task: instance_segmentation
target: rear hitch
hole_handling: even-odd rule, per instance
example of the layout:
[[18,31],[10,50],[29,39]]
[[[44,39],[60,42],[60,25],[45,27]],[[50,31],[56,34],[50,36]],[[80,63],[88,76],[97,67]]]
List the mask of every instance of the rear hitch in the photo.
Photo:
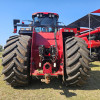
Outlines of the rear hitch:
[[50,82],[50,75],[49,74],[45,74],[45,79],[41,79],[41,82],[45,82],[47,84],[51,83]]

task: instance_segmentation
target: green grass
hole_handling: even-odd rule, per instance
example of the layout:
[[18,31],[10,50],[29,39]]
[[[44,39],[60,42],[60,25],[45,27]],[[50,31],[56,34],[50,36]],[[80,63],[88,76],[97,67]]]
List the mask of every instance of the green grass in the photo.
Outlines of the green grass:
[[0,52],[0,57],[2,57],[2,52]]
[[[99,100],[100,98],[100,62],[92,62],[94,63],[90,64],[91,66],[92,72],[91,70],[91,75],[90,79],[89,79],[87,84],[82,87],[67,87],[62,85],[60,81],[61,80],[53,79],[52,82],[48,85],[44,84],[46,83],[41,83],[39,80],[33,81],[31,85],[30,86],[21,88],[15,89],[6,84],[3,80],[3,76],[0,77],[0,100]],[[2,65],[0,68],[0,73],[2,69]],[[1,58],[0,60],[0,66],[1,64]]]

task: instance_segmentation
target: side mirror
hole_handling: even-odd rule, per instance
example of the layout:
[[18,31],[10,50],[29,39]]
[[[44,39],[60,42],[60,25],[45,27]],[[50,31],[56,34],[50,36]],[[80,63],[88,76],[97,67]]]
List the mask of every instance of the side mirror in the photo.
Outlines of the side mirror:
[[19,19],[18,19],[14,19],[13,22],[14,25],[21,22],[20,21]]
[[17,33],[17,25],[15,24],[20,23],[20,20],[18,19],[14,19],[13,22],[14,26],[14,30],[13,33]]

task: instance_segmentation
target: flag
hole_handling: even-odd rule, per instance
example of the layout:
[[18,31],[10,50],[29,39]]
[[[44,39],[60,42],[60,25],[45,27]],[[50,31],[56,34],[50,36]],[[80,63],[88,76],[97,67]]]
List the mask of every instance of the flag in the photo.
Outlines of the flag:
[[100,13],[100,9],[97,10],[90,13]]

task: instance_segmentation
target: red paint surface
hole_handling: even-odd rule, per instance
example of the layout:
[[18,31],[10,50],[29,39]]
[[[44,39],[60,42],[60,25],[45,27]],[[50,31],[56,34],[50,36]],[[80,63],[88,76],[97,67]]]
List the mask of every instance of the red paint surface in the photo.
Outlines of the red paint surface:
[[[81,35],[77,34],[77,28],[62,28],[61,30],[62,32],[66,32],[67,29],[69,33],[71,29],[72,31],[73,29],[73,31],[76,35],[76,36],[81,38],[85,40],[85,41],[88,46],[88,48],[92,47],[90,48],[100,47],[100,40],[91,40],[91,41],[87,39],[87,36],[89,36],[89,32],[82,34]],[[93,34],[98,34],[99,33],[100,35],[100,27],[90,32],[91,36]],[[90,29],[86,28],[80,28],[80,32],[82,32]]]
[[[46,72],[44,73],[39,73],[38,69],[42,69],[43,71],[43,66],[41,67],[39,67],[40,58],[39,55],[39,48],[38,50],[39,45],[43,45],[47,48],[48,48],[52,45],[55,45],[54,34],[54,33],[43,32],[37,33],[33,30],[32,39],[31,54],[31,61],[30,74],[34,76],[39,76],[43,75],[41,76],[45,75]],[[55,68],[59,69],[55,72],[51,71],[53,72],[49,74],[52,76],[52,75],[54,76],[63,75],[64,73],[63,68],[64,70],[64,62],[63,47],[63,39],[61,31],[60,31],[56,33],[57,44],[58,52],[57,62],[55,63],[57,63],[57,67]],[[55,69],[52,64],[52,70]],[[47,73],[48,71],[46,69]]]
[[36,12],[38,13],[34,13],[31,15],[35,15],[39,13],[46,14],[53,14],[59,17],[60,16],[56,13],[48,12]]
[[[97,29],[90,32],[91,35],[94,34],[100,33],[100,28],[97,28]],[[89,32],[85,33],[81,35],[77,36],[80,37],[84,37],[89,35]]]
[[90,13],[100,13],[100,9],[97,10]]
[[[51,64],[48,62],[46,62],[43,66],[43,73],[46,74],[52,74],[52,66],[53,68],[52,64]],[[46,65],[49,65],[49,68],[46,68]]]

